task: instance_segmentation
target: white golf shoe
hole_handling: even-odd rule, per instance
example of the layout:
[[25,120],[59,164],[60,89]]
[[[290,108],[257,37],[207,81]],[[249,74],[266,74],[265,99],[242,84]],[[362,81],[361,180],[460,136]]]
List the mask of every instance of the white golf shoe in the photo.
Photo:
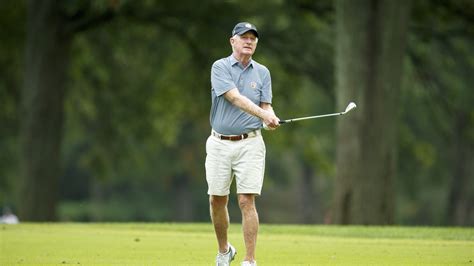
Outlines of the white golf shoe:
[[257,266],[257,262],[255,261],[249,262],[251,261],[243,261],[241,265],[242,266]]
[[237,253],[235,248],[229,243],[228,244],[228,252],[224,254],[218,253],[217,257],[216,258],[216,266],[228,266],[234,258],[236,254]]

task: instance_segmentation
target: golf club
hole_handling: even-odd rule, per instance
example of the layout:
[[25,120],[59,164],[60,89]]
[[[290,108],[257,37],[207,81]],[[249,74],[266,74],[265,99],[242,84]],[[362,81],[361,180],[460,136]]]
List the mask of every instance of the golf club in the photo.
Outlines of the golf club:
[[279,121],[280,124],[289,123],[297,121],[312,119],[320,118],[324,117],[335,116],[343,115],[347,113],[353,109],[357,107],[355,103],[354,102],[350,102],[347,106],[345,110],[342,112],[327,114],[312,116],[297,118],[290,119],[284,120]]

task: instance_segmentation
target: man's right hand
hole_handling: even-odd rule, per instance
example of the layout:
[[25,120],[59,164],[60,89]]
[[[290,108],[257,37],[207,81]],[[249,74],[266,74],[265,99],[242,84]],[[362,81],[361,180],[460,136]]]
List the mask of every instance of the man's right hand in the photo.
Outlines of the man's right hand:
[[274,113],[267,110],[265,110],[265,114],[263,118],[263,123],[271,130],[273,130],[279,127],[280,124],[279,123],[280,120]]

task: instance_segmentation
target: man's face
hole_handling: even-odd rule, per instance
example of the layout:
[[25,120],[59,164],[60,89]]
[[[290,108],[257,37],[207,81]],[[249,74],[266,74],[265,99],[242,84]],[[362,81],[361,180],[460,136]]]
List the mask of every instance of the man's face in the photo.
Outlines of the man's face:
[[231,38],[231,44],[235,51],[240,54],[243,55],[247,55],[251,56],[255,52],[256,46],[257,48],[258,39],[252,31],[248,31],[242,35],[236,35]]

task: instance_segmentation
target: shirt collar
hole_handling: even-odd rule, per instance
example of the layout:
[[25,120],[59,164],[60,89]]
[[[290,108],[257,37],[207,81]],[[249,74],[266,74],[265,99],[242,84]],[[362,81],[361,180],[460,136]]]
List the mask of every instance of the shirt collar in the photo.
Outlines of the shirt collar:
[[[241,64],[240,63],[231,53],[230,57],[230,61],[232,66],[234,66],[236,64],[240,64],[241,67]],[[250,65],[253,69],[253,59],[251,59],[247,67],[250,67]]]

